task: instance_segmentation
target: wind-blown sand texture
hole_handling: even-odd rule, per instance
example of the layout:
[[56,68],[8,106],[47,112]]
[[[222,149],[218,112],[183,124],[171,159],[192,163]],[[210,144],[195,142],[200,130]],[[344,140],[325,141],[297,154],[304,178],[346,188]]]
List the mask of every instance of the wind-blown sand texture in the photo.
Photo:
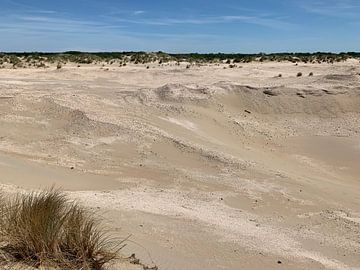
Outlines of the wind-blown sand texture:
[[346,63],[327,64],[251,63],[230,69],[219,65],[186,68],[186,63],[161,67],[151,63],[149,69],[142,65],[122,67],[77,66],[67,65],[56,71],[56,66],[46,69],[0,69],[0,167],[3,189],[9,193],[24,189],[36,189],[55,185],[68,191],[69,196],[100,212],[106,224],[121,237],[132,235],[124,253],[134,253],[147,265],[155,265],[163,269],[360,269],[360,63],[349,59]]

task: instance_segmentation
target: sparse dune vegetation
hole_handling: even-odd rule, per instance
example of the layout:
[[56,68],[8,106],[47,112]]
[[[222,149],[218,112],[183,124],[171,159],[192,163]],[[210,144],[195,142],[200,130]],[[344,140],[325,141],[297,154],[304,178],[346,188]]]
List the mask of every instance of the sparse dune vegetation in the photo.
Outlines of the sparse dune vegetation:
[[345,61],[349,59],[360,59],[360,54],[352,52],[335,54],[336,53],[287,53],[265,54],[202,54],[195,53],[185,54],[173,54],[161,52],[148,53],[146,52],[131,52],[107,53],[103,52],[99,53],[87,53],[72,51],[61,53],[0,53],[0,66],[11,68],[24,68],[34,66],[39,68],[43,67],[47,67],[46,64],[51,65],[55,63],[68,63],[88,65],[92,64],[95,65],[100,64],[124,66],[127,64],[142,65],[146,65],[150,63],[158,63],[159,65],[173,63],[178,66],[182,62],[193,63],[197,65],[202,64],[226,64],[231,68],[235,67],[237,63],[246,63],[257,62],[261,63],[268,62],[290,62],[296,64],[301,63],[308,64],[333,63]]

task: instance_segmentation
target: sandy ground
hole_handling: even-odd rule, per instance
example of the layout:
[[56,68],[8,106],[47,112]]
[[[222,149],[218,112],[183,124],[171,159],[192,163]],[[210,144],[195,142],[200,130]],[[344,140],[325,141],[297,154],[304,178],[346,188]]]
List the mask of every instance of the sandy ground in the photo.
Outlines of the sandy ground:
[[[347,63],[327,64],[253,63],[231,69],[220,66],[208,66],[185,68],[186,64],[160,67],[151,64],[149,70],[142,66],[112,67],[66,65],[61,69],[0,69],[0,169],[4,192],[42,188],[55,185],[66,190],[70,197],[98,211],[105,223],[120,237],[132,235],[124,254],[136,253],[143,263],[168,269],[360,269],[360,63],[350,59]],[[303,77],[296,77],[297,72],[303,72]]]

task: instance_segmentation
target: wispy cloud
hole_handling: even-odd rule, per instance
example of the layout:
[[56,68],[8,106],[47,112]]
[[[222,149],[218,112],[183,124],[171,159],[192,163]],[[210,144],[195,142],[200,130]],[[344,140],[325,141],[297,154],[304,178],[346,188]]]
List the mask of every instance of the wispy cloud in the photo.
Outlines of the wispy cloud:
[[37,8],[31,5],[24,4],[14,0],[2,0],[4,3],[17,9],[18,11],[23,10],[21,11],[25,13],[40,14],[54,14],[57,12],[53,10],[48,10],[40,8]]
[[121,26],[116,26],[104,23],[97,22],[84,20],[78,20],[62,18],[57,18],[48,16],[20,15],[14,15],[0,18],[0,31],[8,31],[10,30],[14,32],[27,34],[56,33],[95,33],[93,34],[104,32],[102,31],[118,28]]
[[[4,18],[0,18],[0,32],[10,32],[28,35],[39,34],[54,34],[58,33],[63,34],[77,34],[82,35],[86,34],[105,35],[119,35],[133,37],[151,37],[173,39],[202,38],[214,38],[218,37],[217,35],[203,34],[199,33],[193,34],[174,34],[170,33],[144,32],[139,32],[127,30],[123,25],[84,20],[79,20],[62,18],[58,18],[47,16],[38,16],[16,15]],[[117,33],[113,31],[117,29]]]
[[143,10],[136,10],[138,11],[134,11],[133,14],[134,15],[141,15],[145,13],[147,13]]
[[252,16],[232,15],[227,15],[225,16],[199,17],[197,18],[158,18],[136,19],[125,19],[113,18],[117,21],[120,22],[136,24],[154,25],[163,26],[169,26],[182,24],[195,25],[220,24],[233,23],[240,23],[251,24],[260,26],[265,27],[279,29],[290,29],[295,27],[296,25],[285,21],[281,19],[277,18],[261,17]]
[[359,18],[360,9],[360,5],[359,1],[349,0],[315,0],[313,1],[304,1],[298,2],[298,5],[307,12],[325,16],[340,17],[355,18]]
[[51,10],[44,10],[36,9],[38,10],[33,10],[29,11],[29,13],[38,14],[55,14],[58,12]]
[[290,29],[296,27],[296,25],[283,20],[278,18],[259,17],[253,16],[225,16],[221,18],[226,21],[232,22],[236,22],[237,21],[261,26],[266,27],[280,29]]

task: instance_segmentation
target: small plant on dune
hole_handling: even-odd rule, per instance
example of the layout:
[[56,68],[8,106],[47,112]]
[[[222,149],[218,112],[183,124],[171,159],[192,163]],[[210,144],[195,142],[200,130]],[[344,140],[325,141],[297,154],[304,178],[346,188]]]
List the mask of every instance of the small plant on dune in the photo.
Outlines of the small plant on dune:
[[12,256],[14,262],[21,262],[36,267],[59,267],[62,269],[82,269],[93,270],[102,269],[103,265],[115,259],[117,251],[113,241],[99,228],[99,223],[91,214],[75,203],[70,203],[63,194],[57,191],[52,190],[39,193],[33,193],[29,195],[19,195],[13,200],[3,203],[1,209],[2,211],[0,232],[1,240],[4,244],[2,251]]
[[59,62],[58,61],[57,68],[57,69],[61,69],[62,67],[61,63]]
[[302,75],[301,71],[300,73],[299,71],[297,74],[297,77],[301,77]]
[[37,63],[36,66],[38,68],[46,68],[46,64],[43,62],[39,62],[41,63]]
[[309,75],[311,77],[314,75],[313,72],[310,72]]

